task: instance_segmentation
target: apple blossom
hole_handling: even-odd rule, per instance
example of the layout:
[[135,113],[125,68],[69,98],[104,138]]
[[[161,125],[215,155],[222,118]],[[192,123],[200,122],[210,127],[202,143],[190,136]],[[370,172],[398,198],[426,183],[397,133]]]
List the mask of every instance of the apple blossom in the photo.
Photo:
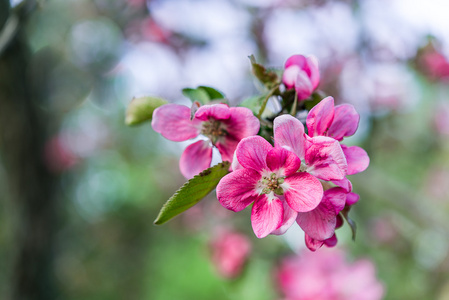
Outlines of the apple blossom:
[[219,150],[223,161],[232,161],[233,155],[239,141],[243,138],[256,134],[259,130],[260,125],[259,121],[248,108],[240,107],[229,107],[224,104],[205,105],[198,108],[192,117],[191,109],[187,106],[175,104],[166,104],[157,108],[153,113],[152,128],[166,138],[173,141],[185,141],[201,135],[207,138],[207,140],[200,140],[188,146],[183,153],[179,163],[181,172],[186,178],[190,178],[211,166],[210,165],[212,160],[212,148],[215,147]]

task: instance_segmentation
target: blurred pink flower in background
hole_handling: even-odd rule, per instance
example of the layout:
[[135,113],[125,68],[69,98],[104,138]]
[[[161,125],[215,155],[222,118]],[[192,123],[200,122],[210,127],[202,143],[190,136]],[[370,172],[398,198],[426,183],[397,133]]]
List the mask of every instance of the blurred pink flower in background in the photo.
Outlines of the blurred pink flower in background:
[[418,66],[424,74],[428,76],[431,80],[438,80],[445,79],[449,78],[449,63],[446,57],[434,47],[432,43],[430,43],[424,47],[418,55]]
[[212,261],[218,273],[225,278],[234,278],[239,276],[251,252],[251,243],[247,236],[238,232],[225,229],[220,229],[210,244],[211,248]]
[[284,300],[374,300],[381,299],[384,293],[384,289],[383,285],[376,277],[374,264],[370,261],[366,259],[361,259],[349,264],[346,260],[344,252],[334,249],[330,250],[324,250],[316,253],[303,250],[296,256],[287,257],[282,261],[276,274],[280,290],[285,297]]
[[46,142],[44,152],[44,156],[47,166],[51,171],[55,173],[59,173],[67,170],[71,168],[79,162],[79,158],[72,150],[64,141],[60,136],[55,136]]
[[302,55],[294,55],[287,59],[285,66],[285,70],[283,74],[283,82],[287,89],[295,88],[297,95],[299,101],[304,100],[310,97],[313,92],[318,86],[320,79],[320,77],[317,59],[313,56],[306,57]]

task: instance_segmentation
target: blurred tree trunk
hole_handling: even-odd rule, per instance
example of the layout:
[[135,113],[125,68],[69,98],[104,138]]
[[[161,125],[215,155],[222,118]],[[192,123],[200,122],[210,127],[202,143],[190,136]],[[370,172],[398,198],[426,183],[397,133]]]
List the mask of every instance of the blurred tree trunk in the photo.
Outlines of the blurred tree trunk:
[[[6,170],[8,191],[2,193],[14,213],[14,253],[8,297],[12,299],[23,300],[56,299],[54,270],[53,263],[53,252],[56,227],[55,223],[56,209],[55,192],[57,184],[56,178],[47,168],[43,159],[44,144],[47,138],[48,119],[37,105],[40,96],[31,91],[32,80],[27,73],[31,56],[28,46],[20,25],[21,16],[18,16],[19,26],[14,36],[3,50],[0,49],[0,159]],[[1,32],[9,11],[9,0],[0,0],[0,28]]]

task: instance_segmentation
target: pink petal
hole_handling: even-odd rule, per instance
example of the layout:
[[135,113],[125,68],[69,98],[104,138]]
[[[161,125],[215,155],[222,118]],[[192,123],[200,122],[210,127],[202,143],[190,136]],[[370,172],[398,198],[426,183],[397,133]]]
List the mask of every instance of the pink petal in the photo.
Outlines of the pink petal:
[[305,243],[308,249],[312,251],[316,251],[317,249],[321,248],[324,243],[324,241],[320,241],[312,238],[306,234],[305,235]]
[[305,161],[308,166],[307,171],[318,178],[324,180],[341,180],[345,177],[347,169],[347,164],[345,156],[341,147],[338,141],[332,138],[321,136],[310,138],[306,136],[306,146]]
[[[295,173],[299,170],[301,162],[300,160],[294,153],[283,148],[276,147],[268,152],[266,160],[268,168],[272,171],[277,173],[281,176],[287,176],[291,175]],[[276,172],[280,170],[280,172]]]
[[190,145],[186,148],[181,156],[179,164],[180,170],[183,175],[188,179],[189,179],[198,174],[202,171],[210,167],[212,159],[212,147],[210,146],[208,141],[200,140]]
[[283,77],[282,80],[287,89],[293,88],[295,86],[296,78],[298,74],[301,70],[299,66],[294,65],[285,69],[283,73]]
[[244,107],[230,107],[230,115],[228,119],[222,121],[223,126],[227,133],[223,139],[219,139],[215,145],[218,149],[224,161],[231,161],[237,146],[241,139],[251,136],[256,135],[258,132],[260,127],[260,123],[258,119],[253,115],[252,111]]
[[309,76],[312,84],[313,90],[314,90],[318,87],[320,79],[319,69],[318,62],[317,58],[314,56],[308,56],[307,59],[307,61],[310,72]]
[[239,162],[244,168],[249,168],[257,171],[261,171],[267,169],[266,158],[269,151],[273,148],[271,144],[260,136],[253,136],[242,139],[238,145],[236,151],[236,155]]
[[348,175],[352,175],[364,171],[369,165],[370,160],[368,155],[365,150],[357,146],[353,146],[349,147],[345,145],[342,144],[341,147],[345,155],[348,166],[347,173]]
[[300,159],[304,158],[305,139],[304,136],[304,127],[302,123],[297,119],[290,115],[284,115],[277,117],[274,121],[274,136],[275,146],[283,147],[295,153]]
[[307,126],[308,130],[308,135],[312,137],[315,136],[327,135],[327,132],[331,125],[333,121],[334,117],[334,99],[329,96],[320,101],[320,102],[309,111],[306,121]]
[[192,121],[190,119],[190,110],[187,106],[175,104],[166,104],[157,108],[153,113],[152,126],[154,130],[166,138],[173,141],[184,141],[195,137],[199,135],[201,122],[196,120]]
[[301,173],[296,173],[290,176],[286,177],[284,182],[281,186],[284,191],[284,196],[287,202],[292,209],[298,212],[305,212],[310,211],[317,207],[321,200],[323,195],[323,189],[321,184],[319,180],[313,176],[305,172],[299,172]]
[[331,237],[334,233],[336,225],[336,216],[335,209],[330,200],[324,197],[319,205],[313,210],[308,212],[298,213],[297,221],[298,225],[302,228],[307,235],[314,239],[320,240],[322,241],[326,239]]
[[204,121],[208,121],[209,119],[222,120],[227,119],[229,118],[231,114],[230,109],[227,105],[223,104],[215,104],[213,105],[204,105],[202,106],[196,111],[194,119]]
[[256,135],[260,128],[260,122],[258,118],[254,116],[251,110],[245,107],[230,107],[230,115],[229,119],[223,121],[224,124],[226,124],[226,129],[228,133],[227,138],[231,138],[239,141],[244,138],[249,136]]
[[332,137],[340,141],[345,137],[352,136],[356,131],[358,127],[360,116],[352,105],[348,104],[343,104],[335,106],[334,113],[334,118],[332,123],[328,131],[327,136]]
[[290,57],[289,57],[286,62],[285,65],[285,69],[289,68],[291,66],[296,65],[300,68],[302,69],[307,66],[307,61],[305,56],[301,55],[294,55]]
[[290,207],[284,199],[283,204],[284,212],[283,214],[282,225],[277,229],[270,233],[276,235],[281,235],[285,233],[294,223],[297,217],[298,213],[292,209]]
[[340,213],[339,215],[338,213],[337,217],[336,228],[337,229],[343,226],[344,223],[343,218]]
[[259,196],[255,188],[261,176],[258,172],[250,169],[239,169],[223,177],[218,184],[216,190],[217,197],[222,206],[233,211],[241,211],[254,201]]
[[298,102],[299,101],[304,100],[308,98],[309,98],[313,91],[313,88],[311,80],[303,70],[300,70],[297,74],[295,82],[295,88],[297,95]]
[[348,205],[349,206],[354,204],[358,202],[360,198],[360,196],[358,194],[354,193],[350,192],[352,193],[348,193],[346,197],[346,205]]
[[272,232],[277,229],[282,225],[283,215],[283,206],[281,200],[273,196],[272,192],[270,195],[263,194],[256,200],[253,206],[251,216],[251,221],[254,233],[259,238],[265,237]]
[[338,241],[337,236],[336,238],[336,234],[335,233],[332,237],[325,240],[324,239],[324,244],[328,247],[333,247],[337,245]]
[[231,162],[233,159],[234,154],[239,142],[240,141],[228,139],[219,139],[215,144],[215,145],[219,151],[223,161],[227,161]]
[[351,192],[353,188],[352,184],[346,177],[340,180],[333,180],[332,182],[338,186],[344,189],[348,192]]
[[338,187],[334,187],[334,188],[329,189],[324,192],[324,197],[330,201],[334,207],[336,216],[341,210],[345,209],[344,208],[347,200],[347,197],[348,193],[342,188]]

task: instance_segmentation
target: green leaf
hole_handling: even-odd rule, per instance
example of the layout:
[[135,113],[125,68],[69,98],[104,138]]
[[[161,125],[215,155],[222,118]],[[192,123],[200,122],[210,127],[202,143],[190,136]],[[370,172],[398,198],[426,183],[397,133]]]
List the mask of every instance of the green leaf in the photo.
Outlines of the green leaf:
[[177,215],[185,211],[195,205],[212,191],[218,184],[222,177],[229,173],[230,163],[226,161],[205,170],[191,179],[185,184],[164,204],[155,221],[154,224],[161,225]]
[[266,95],[256,95],[242,101],[239,105],[240,106],[248,108],[252,111],[254,115],[257,115],[259,112],[261,108]]
[[352,232],[352,240],[356,241],[355,240],[356,236],[356,231],[357,227],[355,222],[350,218],[349,217],[348,215],[351,207],[350,206],[346,206],[341,212],[341,213],[346,220],[350,227]]
[[259,79],[259,81],[265,85],[269,90],[280,83],[279,78],[276,72],[271,70],[267,70],[264,66],[256,62],[254,55],[250,55],[252,56],[249,56],[251,63],[252,67],[252,71],[255,77]]
[[126,112],[125,123],[129,126],[136,125],[146,121],[152,119],[152,115],[154,110],[160,106],[168,103],[167,101],[161,98],[151,97],[142,97],[138,98],[134,98],[129,105]]
[[186,88],[182,90],[183,95],[193,101],[197,101],[201,103],[203,105],[208,103],[214,100],[220,99],[224,99],[226,97],[221,92],[213,88],[205,86],[200,86],[195,89],[191,88]]

